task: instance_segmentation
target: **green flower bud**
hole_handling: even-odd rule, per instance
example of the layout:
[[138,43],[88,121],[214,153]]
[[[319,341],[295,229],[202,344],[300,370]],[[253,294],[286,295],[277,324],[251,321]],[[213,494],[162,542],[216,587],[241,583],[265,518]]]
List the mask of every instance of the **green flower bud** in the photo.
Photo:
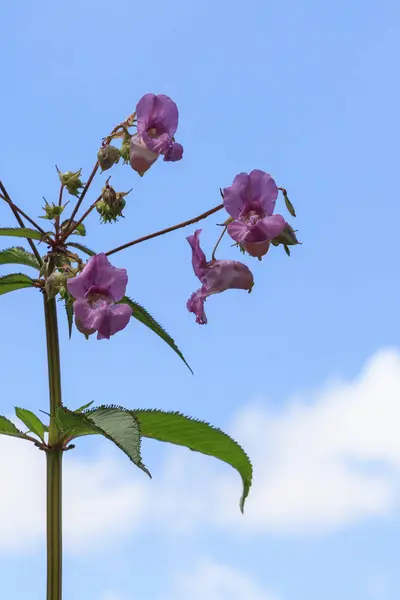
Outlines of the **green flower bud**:
[[96,204],[96,208],[100,215],[102,223],[115,222],[122,216],[122,210],[126,207],[126,202],[124,198],[129,192],[117,192],[107,183],[102,192],[102,199]]
[[84,187],[83,183],[80,179],[81,173],[81,169],[76,172],[71,172],[69,171],[64,173],[58,172],[61,183],[65,186],[70,194],[75,196],[79,196],[79,190]]
[[124,164],[128,164],[130,160],[130,142],[131,136],[125,136],[121,147],[119,151],[122,158],[124,162]]
[[98,153],[98,161],[103,172],[109,169],[114,165],[118,163],[121,157],[119,149],[113,146],[109,145],[101,148]]
[[[66,219],[61,225],[61,232],[62,234],[66,233],[67,229],[72,230],[76,224],[77,223],[76,221],[72,221],[70,226],[68,226],[69,220],[70,219]],[[73,234],[84,236],[86,235],[86,229],[82,222],[75,230],[74,228]]]
[[46,199],[45,200],[46,205],[43,208],[44,212],[45,210],[45,215],[43,216],[38,217],[44,219],[52,220],[60,216],[64,210],[65,206],[65,205],[60,206],[56,205],[53,202],[52,204],[48,203]]
[[54,271],[46,280],[45,284],[45,288],[48,299],[51,299],[55,297],[62,287],[65,287],[65,283],[66,279],[65,274],[58,271]]

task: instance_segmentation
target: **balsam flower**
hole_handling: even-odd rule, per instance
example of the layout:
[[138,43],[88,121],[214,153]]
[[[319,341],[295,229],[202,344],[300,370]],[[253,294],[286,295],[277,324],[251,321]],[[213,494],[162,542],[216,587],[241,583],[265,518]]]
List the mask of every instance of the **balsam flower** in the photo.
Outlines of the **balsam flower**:
[[129,305],[116,303],[122,299],[125,294],[128,278],[126,270],[112,266],[103,252],[90,258],[80,274],[67,280],[67,287],[69,292],[75,300],[73,306],[77,329],[88,336],[97,331],[97,339],[110,338],[110,336],[125,328],[128,324],[133,312]]
[[160,155],[164,156],[164,161],[177,161],[183,158],[183,148],[181,144],[175,142],[174,138],[178,125],[178,119],[179,115],[177,106],[168,96],[149,93],[143,96],[136,106],[137,128],[137,134],[133,135],[130,142],[130,163],[133,169],[142,175],[147,171]]
[[203,286],[191,295],[187,303],[188,310],[196,315],[196,322],[199,324],[207,324],[207,318],[204,309],[204,304],[206,300],[210,295],[222,292],[228,289],[242,289],[251,291],[254,284],[253,275],[247,266],[240,262],[229,260],[212,260],[208,262],[204,253],[200,247],[199,236],[202,230],[200,229],[195,231],[194,235],[186,237],[192,249],[192,263],[194,272],[201,282]]
[[280,235],[286,226],[286,222],[283,216],[273,213],[278,195],[278,188],[273,178],[268,174],[260,170],[254,170],[249,174],[241,173],[236,176],[231,186],[223,189],[224,207],[234,220],[228,225],[227,230],[230,236],[244,248],[252,256],[262,257],[268,251],[271,240]]

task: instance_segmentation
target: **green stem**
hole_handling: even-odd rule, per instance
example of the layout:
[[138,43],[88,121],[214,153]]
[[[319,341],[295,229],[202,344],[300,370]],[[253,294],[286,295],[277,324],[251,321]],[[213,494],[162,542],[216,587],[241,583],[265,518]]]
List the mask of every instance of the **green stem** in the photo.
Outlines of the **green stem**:
[[62,454],[62,450],[46,451],[47,469],[47,593],[46,600],[61,600],[62,596]]
[[44,304],[46,331],[50,402],[50,419],[48,447],[46,451],[47,469],[47,600],[61,600],[62,596],[62,455],[63,451],[60,446],[59,433],[56,421],[56,408],[62,404],[61,387],[60,359],[56,302],[54,298],[49,300],[44,292]]

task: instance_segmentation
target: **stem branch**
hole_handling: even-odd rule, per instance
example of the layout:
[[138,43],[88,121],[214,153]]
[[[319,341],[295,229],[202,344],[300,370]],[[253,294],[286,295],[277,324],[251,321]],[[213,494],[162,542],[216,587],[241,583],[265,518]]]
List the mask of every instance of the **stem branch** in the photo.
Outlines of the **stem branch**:
[[148,240],[168,233],[195,223],[210,216],[223,208],[225,204],[221,204],[217,206],[196,217],[184,222],[139,238],[109,251],[105,253],[108,256],[127,248]]

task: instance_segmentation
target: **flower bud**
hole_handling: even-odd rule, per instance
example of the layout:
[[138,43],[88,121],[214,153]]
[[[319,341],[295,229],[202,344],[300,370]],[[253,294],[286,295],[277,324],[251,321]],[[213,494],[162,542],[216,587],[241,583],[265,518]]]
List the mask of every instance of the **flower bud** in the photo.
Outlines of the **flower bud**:
[[55,203],[49,204],[46,199],[45,200],[46,205],[43,208],[44,212],[45,210],[45,214],[46,215],[38,217],[45,219],[52,220],[60,216],[64,210],[65,206],[65,205],[60,206],[53,204]]
[[101,217],[101,222],[105,223],[110,222],[116,222],[120,216],[123,216],[122,211],[126,205],[126,202],[124,198],[129,192],[117,192],[107,183],[103,190],[101,200],[96,204],[96,208]]
[[114,165],[118,163],[121,156],[120,151],[115,147],[110,145],[101,148],[98,153],[98,161],[103,172],[109,169]]
[[46,294],[48,299],[54,298],[60,290],[61,287],[65,287],[65,283],[66,279],[65,274],[58,271],[54,271],[46,280],[45,285]]
[[84,236],[86,235],[86,229],[83,223],[79,224],[77,228],[75,230],[74,228],[77,222],[73,220],[69,226],[69,219],[66,219],[61,225],[61,233],[64,234],[69,230],[73,230],[73,234]]
[[79,189],[83,188],[83,184],[80,178],[82,169],[76,172],[70,172],[70,171],[63,173],[59,172],[59,177],[61,182],[67,189],[70,194],[75,196],[79,196]]

